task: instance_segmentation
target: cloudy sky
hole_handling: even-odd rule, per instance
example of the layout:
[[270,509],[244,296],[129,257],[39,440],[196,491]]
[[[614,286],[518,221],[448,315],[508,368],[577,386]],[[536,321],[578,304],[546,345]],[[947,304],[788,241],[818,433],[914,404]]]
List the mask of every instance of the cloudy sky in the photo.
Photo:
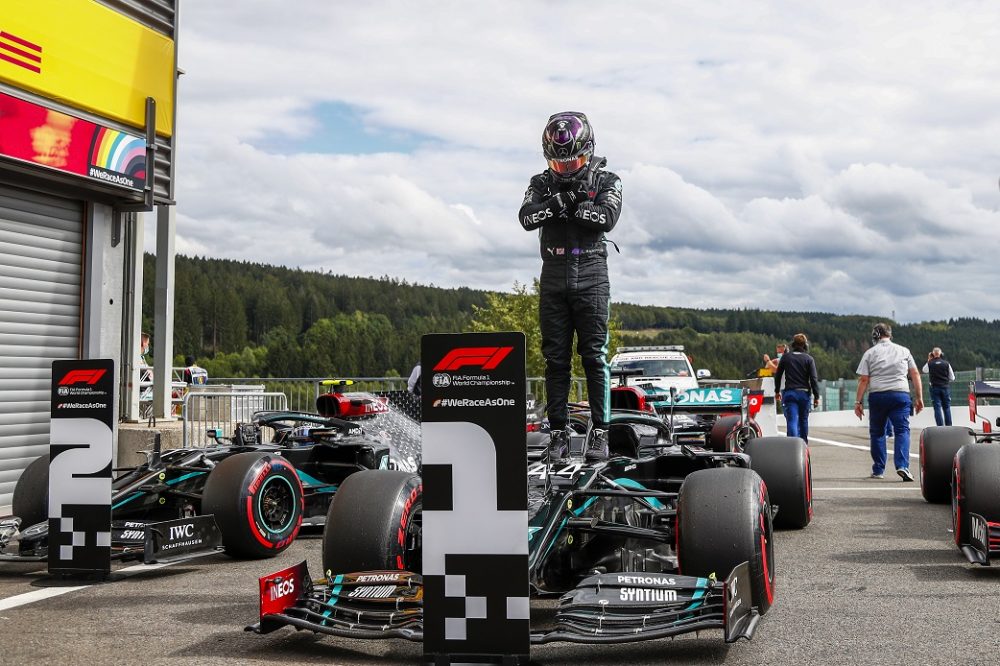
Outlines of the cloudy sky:
[[991,1],[868,3],[533,0],[422,2],[366,0],[216,0],[184,3],[181,14],[177,192],[178,252],[264,262],[353,275],[391,276],[425,284],[507,290],[539,271],[537,236],[521,229],[515,216],[529,177],[544,168],[539,134],[550,113],[568,109],[585,111],[595,127],[598,151],[624,182],[625,210],[611,237],[622,249],[610,258],[613,301],[695,307],[746,307],[872,314],[909,322],[960,316],[1000,317],[1000,85],[1000,15]]

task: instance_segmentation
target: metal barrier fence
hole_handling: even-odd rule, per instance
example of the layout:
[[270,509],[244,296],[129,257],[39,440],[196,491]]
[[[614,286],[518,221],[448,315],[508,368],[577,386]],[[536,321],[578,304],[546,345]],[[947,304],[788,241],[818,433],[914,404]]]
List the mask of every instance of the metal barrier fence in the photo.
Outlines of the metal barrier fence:
[[[243,385],[262,385],[266,391],[287,394],[290,409],[302,411],[315,411],[315,399],[329,389],[320,385],[325,378],[220,378],[212,381],[231,385],[235,387]],[[857,388],[857,379],[820,380],[821,403],[818,411],[852,410]],[[1000,379],[1000,369],[978,368],[970,371],[956,371],[956,380],[951,383],[952,405],[964,404],[967,398],[969,382],[975,379]],[[406,390],[407,379],[403,377],[356,377],[351,390],[381,393]],[[527,382],[527,392],[535,397],[538,404],[545,404],[545,382],[543,377],[528,377]],[[586,399],[586,379],[574,376],[571,381],[570,401],[580,401]],[[930,405],[929,382],[923,374],[924,403]]]
[[281,392],[267,392],[262,385],[240,387],[238,390],[218,391],[207,385],[205,390],[188,392],[184,397],[182,414],[183,424],[183,444],[184,448],[207,446],[211,441],[206,433],[209,428],[221,428],[225,436],[231,436],[237,423],[249,422],[255,412],[289,409],[287,396]]
[[[262,385],[267,392],[283,392],[288,398],[289,409],[299,411],[315,411],[315,399],[321,394],[329,391],[329,387],[323,387],[320,383],[329,377],[311,378],[258,378],[225,378],[213,379],[213,384],[220,383],[235,387],[245,385]],[[356,383],[347,390],[380,393],[407,390],[407,377],[360,377],[351,379]],[[545,399],[545,382],[543,377],[528,377],[527,382],[527,393],[532,394],[540,405]],[[586,396],[586,379],[577,377],[571,379],[570,394],[570,401],[583,401]]]
[[[821,411],[853,410],[856,396],[858,383],[857,379],[820,380]],[[956,405],[965,405],[967,400],[969,383],[978,378],[983,379],[1000,378],[1000,369],[979,368],[975,370],[955,372],[956,379],[951,383],[950,388],[953,409]],[[922,375],[923,398],[926,406],[931,405],[929,389],[930,385],[927,375]]]

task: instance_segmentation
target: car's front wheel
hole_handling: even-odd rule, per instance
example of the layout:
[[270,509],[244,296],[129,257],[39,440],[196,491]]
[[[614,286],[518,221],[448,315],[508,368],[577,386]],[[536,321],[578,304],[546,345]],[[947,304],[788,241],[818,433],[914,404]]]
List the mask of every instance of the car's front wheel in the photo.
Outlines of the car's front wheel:
[[295,468],[281,456],[253,451],[233,455],[221,461],[210,473],[203,490],[202,514],[214,514],[227,554],[240,558],[256,558],[273,557],[287,548],[296,537],[301,526],[304,507],[304,492]]
[[1000,446],[995,444],[975,443],[963,446],[954,457],[953,467],[952,490],[953,525],[956,545],[960,546],[969,542],[971,523],[969,513],[976,513],[989,522],[1000,522]]
[[696,471],[685,478],[679,493],[677,517],[677,552],[679,572],[684,575],[708,577],[714,574],[717,580],[724,580],[735,567],[745,562],[749,563],[753,604],[762,615],[771,607],[774,597],[775,574],[772,535],[771,508],[765,483],[758,474],[746,468],[724,467]]
[[422,482],[418,475],[408,472],[384,470],[364,470],[351,475],[341,485],[329,508],[323,538],[322,559],[326,576],[372,570],[403,570],[421,573],[421,536]]

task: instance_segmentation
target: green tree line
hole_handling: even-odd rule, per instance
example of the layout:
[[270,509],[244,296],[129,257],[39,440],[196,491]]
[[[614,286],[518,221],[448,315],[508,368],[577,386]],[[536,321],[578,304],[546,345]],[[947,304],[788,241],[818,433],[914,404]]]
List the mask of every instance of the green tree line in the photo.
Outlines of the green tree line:
[[[178,363],[190,354],[215,377],[388,376],[407,374],[418,358],[420,338],[424,333],[522,329],[527,335],[529,375],[541,374],[537,312],[537,285],[514,285],[510,293],[419,285],[392,278],[362,278],[230,260],[177,256],[175,277],[174,348]],[[773,354],[775,343],[788,341],[796,332],[806,332],[822,378],[853,377],[858,360],[868,346],[871,327],[877,320],[892,323],[895,341],[909,347],[921,366],[929,349],[939,345],[957,370],[1000,365],[1000,321],[970,318],[900,324],[875,316],[740,309],[699,309],[612,303],[611,353],[620,345],[684,344],[697,368],[707,368],[718,378],[740,378],[760,367],[762,354]],[[152,331],[155,257],[145,255],[143,296],[144,330]]]

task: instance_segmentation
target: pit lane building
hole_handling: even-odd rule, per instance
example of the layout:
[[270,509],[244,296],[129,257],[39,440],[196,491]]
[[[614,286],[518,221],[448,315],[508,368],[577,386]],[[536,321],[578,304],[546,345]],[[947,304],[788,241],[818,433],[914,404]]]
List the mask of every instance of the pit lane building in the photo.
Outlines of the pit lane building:
[[177,0],[5,0],[0,7],[0,506],[8,505],[17,478],[30,461],[48,451],[52,360],[110,358],[116,362],[120,416],[134,415],[135,353],[139,333],[143,240],[142,212],[156,210],[157,264],[156,369],[169,382],[172,331],[173,235]]

